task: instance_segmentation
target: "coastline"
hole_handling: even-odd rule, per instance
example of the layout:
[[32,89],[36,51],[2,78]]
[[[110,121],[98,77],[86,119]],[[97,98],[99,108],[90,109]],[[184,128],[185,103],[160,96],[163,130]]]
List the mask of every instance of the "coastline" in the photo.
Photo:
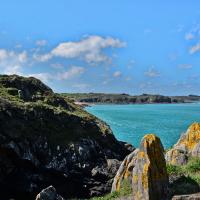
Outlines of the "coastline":
[[172,103],[166,102],[154,102],[150,103],[146,102],[142,103],[136,102],[138,103],[122,103],[124,102],[119,103],[115,103],[111,102],[113,103],[105,102],[98,102],[92,103],[86,102],[74,101],[75,104],[83,108],[88,107],[94,106],[97,105],[146,105],[159,104],[157,105],[164,104],[170,104],[174,105],[181,104],[191,104],[200,102],[200,101],[196,101],[184,102],[170,102]]

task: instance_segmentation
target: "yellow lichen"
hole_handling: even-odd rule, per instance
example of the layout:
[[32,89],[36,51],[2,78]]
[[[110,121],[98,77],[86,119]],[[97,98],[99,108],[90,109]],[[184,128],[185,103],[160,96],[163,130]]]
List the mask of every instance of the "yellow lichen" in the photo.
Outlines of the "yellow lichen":
[[148,175],[149,177],[148,173],[149,167],[149,163],[145,163],[143,168],[142,179],[142,184],[145,190],[146,189],[148,188]]
[[185,145],[185,146],[189,151],[193,149],[196,144],[200,141],[200,123],[193,123],[188,129],[186,134],[186,138],[182,140],[179,141],[181,142],[177,145],[181,145],[181,144]]

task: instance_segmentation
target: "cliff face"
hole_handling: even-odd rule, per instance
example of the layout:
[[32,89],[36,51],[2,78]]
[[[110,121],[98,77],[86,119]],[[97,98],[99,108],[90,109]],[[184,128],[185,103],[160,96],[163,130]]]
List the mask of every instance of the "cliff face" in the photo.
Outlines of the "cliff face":
[[107,103],[116,104],[142,104],[161,103],[184,103],[188,102],[199,101],[200,100],[200,96],[188,95],[190,96],[167,96],[159,95],[145,94],[132,96],[127,94],[115,94],[95,93],[82,93],[66,94],[66,93],[61,95],[66,96],[71,98],[78,102],[89,103],[104,103],[109,104]]
[[14,76],[0,76],[0,192],[1,198],[6,199],[12,198],[17,199],[34,199],[36,195],[44,188],[53,185],[59,193],[65,198],[74,197],[88,197],[94,195],[98,195],[109,191],[111,184],[111,180],[116,171],[113,167],[112,162],[118,162],[112,159],[122,160],[129,152],[123,143],[117,141],[108,126],[103,122],[83,110],[68,99],[55,94],[51,89],[35,78],[26,78],[13,75]]

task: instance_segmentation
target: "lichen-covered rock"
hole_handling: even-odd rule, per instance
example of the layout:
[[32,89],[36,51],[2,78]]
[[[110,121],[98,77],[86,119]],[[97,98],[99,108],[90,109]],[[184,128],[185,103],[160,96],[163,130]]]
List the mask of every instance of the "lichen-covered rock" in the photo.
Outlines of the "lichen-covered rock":
[[132,185],[133,195],[132,199],[137,200],[163,200],[168,199],[168,177],[164,155],[164,150],[160,140],[158,137],[152,134],[148,134],[143,138],[139,148],[135,150],[125,158],[120,167],[114,179],[112,187],[112,192],[119,191],[122,185],[123,181],[128,179]]
[[59,194],[57,194],[56,190],[53,186],[49,186],[49,187],[44,189],[36,196],[36,200],[64,200],[63,196],[62,198]]
[[178,142],[174,145],[172,149],[171,149],[167,152],[165,157],[167,162],[174,165],[182,165],[187,163],[189,156],[198,157],[200,156],[200,123],[193,123],[188,129],[186,133],[181,136]]
[[138,153],[138,149],[135,149],[132,153],[127,156],[126,157],[122,163],[121,164],[114,179],[112,186],[112,191],[110,192],[118,191],[120,190],[120,186],[121,186],[124,179],[129,179],[131,182],[132,178],[132,171],[135,165],[137,153]]
[[194,193],[196,194],[182,195],[177,195],[172,198],[172,200],[200,200],[200,193]]
[[158,137],[152,134],[147,134],[149,135],[144,136],[140,145],[139,151],[137,155],[135,166],[133,169],[132,179],[133,199],[136,200],[164,200],[168,198],[168,177],[165,160],[164,155],[164,150],[160,140]]

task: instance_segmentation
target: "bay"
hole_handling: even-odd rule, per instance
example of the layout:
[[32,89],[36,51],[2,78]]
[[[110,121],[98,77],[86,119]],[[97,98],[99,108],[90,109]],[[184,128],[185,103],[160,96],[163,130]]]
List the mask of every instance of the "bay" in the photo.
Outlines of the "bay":
[[168,148],[175,144],[179,138],[182,133],[186,131],[189,126],[194,122],[200,122],[200,103],[191,103],[189,104],[143,104],[115,105],[111,104],[107,105],[94,105],[90,107],[86,107],[86,110],[90,113],[96,116],[106,122],[111,128],[114,134],[118,140],[124,141],[130,143],[136,147],[138,147],[143,136],[149,133],[153,133],[160,137],[164,147]]

